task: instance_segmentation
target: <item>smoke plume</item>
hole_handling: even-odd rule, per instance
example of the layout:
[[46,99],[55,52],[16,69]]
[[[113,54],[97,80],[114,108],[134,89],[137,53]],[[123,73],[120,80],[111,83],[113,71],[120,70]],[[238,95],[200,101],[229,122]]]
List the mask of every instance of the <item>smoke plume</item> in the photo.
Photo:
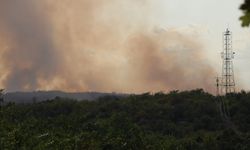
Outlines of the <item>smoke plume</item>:
[[124,1],[108,0],[62,0],[45,0],[41,1],[35,0],[0,0],[0,42],[1,50],[0,54],[1,58],[0,63],[0,82],[2,86],[11,91],[20,90],[55,90],[78,91],[132,92],[163,91],[178,89],[182,90],[196,88],[204,88],[210,92],[213,86],[211,79],[214,75],[214,71],[212,67],[204,61],[203,51],[202,43],[186,35],[174,30],[155,29],[154,24],[149,17],[152,12],[149,1],[145,0],[130,0]]

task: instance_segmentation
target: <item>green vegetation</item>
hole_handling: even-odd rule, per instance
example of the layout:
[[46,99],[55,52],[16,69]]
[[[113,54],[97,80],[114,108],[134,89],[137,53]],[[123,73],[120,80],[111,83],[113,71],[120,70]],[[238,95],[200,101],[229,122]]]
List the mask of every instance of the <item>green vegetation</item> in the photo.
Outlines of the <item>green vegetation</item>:
[[249,27],[250,23],[250,0],[245,0],[244,2],[240,7],[240,8],[243,12],[243,16],[240,17],[241,23],[242,21],[242,26],[245,27]]
[[[186,150],[250,150],[250,93],[243,92],[229,95],[225,97],[215,97],[201,90],[195,90],[182,92],[174,91],[167,94],[160,93],[152,94],[147,93],[140,95],[133,95],[124,98],[120,98],[113,96],[109,96],[101,98],[97,101],[83,101],[79,102],[60,98],[39,103],[20,105],[16,105],[12,103],[1,107],[0,118],[0,150],[16,149],[20,150],[25,149],[58,149],[105,150]],[[220,99],[224,99],[228,107],[233,125],[223,120],[220,114],[217,103]]]

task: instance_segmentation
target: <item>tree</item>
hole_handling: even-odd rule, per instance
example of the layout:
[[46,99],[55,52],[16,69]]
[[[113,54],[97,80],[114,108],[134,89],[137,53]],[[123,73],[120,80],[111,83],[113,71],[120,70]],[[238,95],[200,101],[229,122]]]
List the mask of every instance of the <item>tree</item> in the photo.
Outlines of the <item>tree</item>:
[[250,0],[245,0],[244,2],[240,7],[240,8],[243,12],[243,16],[240,17],[241,23],[242,21],[242,26],[245,27],[249,27],[250,23]]

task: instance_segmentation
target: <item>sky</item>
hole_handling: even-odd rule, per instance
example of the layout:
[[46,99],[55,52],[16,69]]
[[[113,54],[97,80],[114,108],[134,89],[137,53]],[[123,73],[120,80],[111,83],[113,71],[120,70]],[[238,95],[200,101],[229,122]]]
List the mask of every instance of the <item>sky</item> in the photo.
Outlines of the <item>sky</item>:
[[199,36],[196,38],[201,38],[204,45],[204,50],[207,54],[207,58],[215,64],[219,76],[221,73],[221,64],[220,53],[222,50],[222,33],[227,27],[231,30],[233,34],[233,48],[236,53],[234,63],[234,69],[235,73],[236,83],[238,90],[242,89],[249,90],[250,88],[250,69],[248,69],[250,65],[250,28],[242,28],[239,18],[243,13],[239,10],[239,6],[243,3],[243,0],[219,0],[221,1],[213,0],[170,0],[158,0],[158,4],[153,7],[161,7],[161,9],[158,9],[157,14],[152,19],[156,22],[161,22],[161,26],[167,28],[178,28],[184,32],[188,32],[192,34],[196,34]]
[[124,1],[112,0],[45,0],[41,1],[37,0],[0,0],[0,86],[9,91],[54,90],[73,91],[71,92],[87,91],[114,92],[136,93],[178,90],[187,90],[197,88],[203,88],[207,91],[214,92],[215,77],[220,76],[222,62],[220,55],[222,48],[222,33],[228,27],[233,33],[233,47],[236,53],[234,63],[237,89],[250,90],[250,70],[246,68],[250,65],[250,33],[249,28],[241,28],[239,18],[242,14],[238,8],[243,1],[229,0],[129,0]]

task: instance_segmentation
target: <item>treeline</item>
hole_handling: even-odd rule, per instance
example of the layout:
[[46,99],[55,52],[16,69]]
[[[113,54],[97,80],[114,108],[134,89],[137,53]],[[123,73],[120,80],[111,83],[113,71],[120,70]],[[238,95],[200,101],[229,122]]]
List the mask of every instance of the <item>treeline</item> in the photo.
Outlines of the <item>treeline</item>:
[[[161,93],[152,94],[148,93],[121,98],[114,96],[108,96],[100,98],[96,101],[77,101],[66,99],[58,98],[44,102],[22,105],[18,105],[11,103],[1,107],[0,114],[0,149],[7,150],[38,149],[36,150],[49,149],[57,150],[68,149],[93,150],[194,150],[246,150],[250,149],[250,93],[243,92],[228,95],[224,97],[215,97],[199,89],[197,90],[180,92],[174,91],[167,94]],[[224,120],[219,111],[218,101],[223,100],[228,107],[230,122]]]

